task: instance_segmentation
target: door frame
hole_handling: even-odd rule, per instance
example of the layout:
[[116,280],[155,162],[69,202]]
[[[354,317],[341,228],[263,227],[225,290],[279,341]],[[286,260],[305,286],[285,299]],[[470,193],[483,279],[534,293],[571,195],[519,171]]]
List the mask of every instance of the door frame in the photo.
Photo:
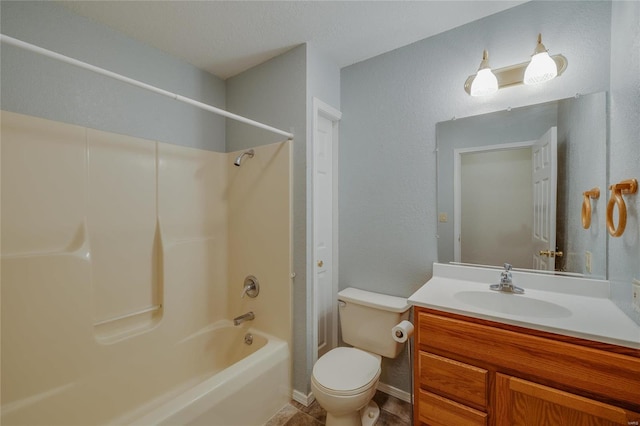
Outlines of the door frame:
[[500,144],[454,149],[454,205],[453,209],[454,215],[454,262],[461,263],[461,155],[469,153],[493,151],[517,149],[530,148],[535,144],[535,140],[528,141]]
[[[332,276],[331,276],[334,298],[337,299],[338,285],[338,181],[339,123],[342,113],[314,96],[312,102],[312,129],[307,148],[307,192],[308,196],[307,201],[308,242],[307,247],[307,276],[311,278],[311,286],[308,290],[307,305],[307,324],[311,325],[311,356],[312,366],[318,359],[318,322],[315,296],[317,285],[317,277],[315,272],[316,252],[315,217],[315,141],[319,115],[332,122],[332,214]],[[337,303],[333,305],[332,314],[332,320],[333,328],[331,334],[333,347],[337,346],[337,326],[338,316]]]

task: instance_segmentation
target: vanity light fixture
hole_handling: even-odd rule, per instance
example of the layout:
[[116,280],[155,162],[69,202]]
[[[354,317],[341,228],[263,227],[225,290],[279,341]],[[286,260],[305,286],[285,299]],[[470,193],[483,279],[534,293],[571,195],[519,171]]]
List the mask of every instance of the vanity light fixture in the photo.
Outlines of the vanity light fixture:
[[[488,54],[486,50],[484,51],[483,60],[480,65],[478,72],[474,75],[470,75],[465,82],[464,88],[466,92],[472,96],[483,96],[493,93],[499,89],[516,85],[525,84],[529,85],[541,83],[552,79],[560,75],[566,70],[568,62],[566,58],[560,54],[549,56],[547,49],[542,43],[542,38],[540,33],[538,36],[538,42],[530,61],[493,70],[491,70],[488,64]],[[497,88],[493,89],[495,87],[492,81],[490,86],[486,82],[494,77],[497,83]]]

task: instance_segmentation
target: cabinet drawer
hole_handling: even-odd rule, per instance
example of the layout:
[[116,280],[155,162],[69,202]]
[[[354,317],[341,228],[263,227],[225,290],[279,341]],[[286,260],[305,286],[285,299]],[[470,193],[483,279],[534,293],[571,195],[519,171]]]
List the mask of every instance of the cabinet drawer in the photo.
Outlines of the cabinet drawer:
[[480,409],[485,409],[487,404],[488,371],[474,366],[426,352],[420,351],[419,356],[419,381],[427,389],[439,394]]
[[419,421],[432,426],[450,426],[454,425],[477,426],[487,426],[487,414],[426,391],[420,390],[418,403]]

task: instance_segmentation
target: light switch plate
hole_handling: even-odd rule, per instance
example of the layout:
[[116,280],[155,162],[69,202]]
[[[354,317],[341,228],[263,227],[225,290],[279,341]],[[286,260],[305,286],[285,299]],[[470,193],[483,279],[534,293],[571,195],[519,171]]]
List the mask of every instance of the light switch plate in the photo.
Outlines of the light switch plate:
[[640,280],[634,279],[633,278],[632,285],[632,305],[634,310],[638,312],[640,312]]
[[585,251],[585,268],[587,273],[592,273],[592,253],[588,251]]

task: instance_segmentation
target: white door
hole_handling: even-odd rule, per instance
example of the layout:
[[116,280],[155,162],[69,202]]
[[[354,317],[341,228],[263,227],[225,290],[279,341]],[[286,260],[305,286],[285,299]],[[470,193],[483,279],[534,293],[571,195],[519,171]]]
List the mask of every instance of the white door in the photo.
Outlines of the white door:
[[314,105],[313,166],[313,216],[314,278],[315,340],[318,358],[337,345],[337,283],[335,277],[334,229],[337,224],[333,219],[337,217],[335,201],[337,191],[333,191],[336,185],[334,162],[337,152],[337,125],[341,114],[316,99]]
[[557,184],[557,127],[552,127],[532,146],[533,176],[533,265],[534,269],[554,271],[555,267],[555,255],[541,255],[540,252],[550,252],[555,253],[556,247],[556,206]]

